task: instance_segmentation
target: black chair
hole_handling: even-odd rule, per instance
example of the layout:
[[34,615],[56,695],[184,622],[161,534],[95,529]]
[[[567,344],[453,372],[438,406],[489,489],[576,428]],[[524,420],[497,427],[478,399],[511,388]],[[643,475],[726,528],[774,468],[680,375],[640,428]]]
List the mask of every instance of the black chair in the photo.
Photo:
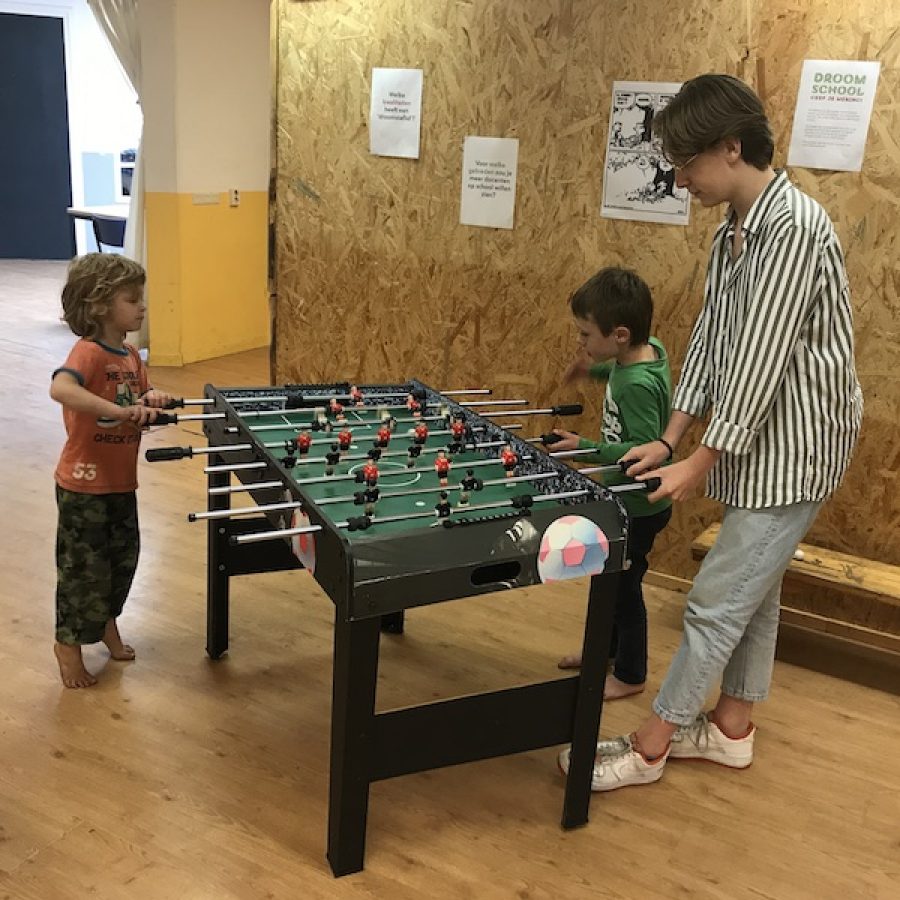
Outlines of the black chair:
[[104,245],[113,248],[123,248],[126,225],[126,219],[95,214],[91,216],[98,252],[103,252]]

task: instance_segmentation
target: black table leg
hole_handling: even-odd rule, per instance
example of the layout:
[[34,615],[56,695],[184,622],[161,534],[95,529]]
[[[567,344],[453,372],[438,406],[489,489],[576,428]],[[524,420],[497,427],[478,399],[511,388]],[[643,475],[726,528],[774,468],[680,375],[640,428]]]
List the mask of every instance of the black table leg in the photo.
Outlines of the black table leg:
[[342,621],[338,612],[335,621],[328,843],[327,857],[335,877],[362,870],[364,861],[366,826],[370,778],[370,748],[374,719],[379,640],[379,618],[374,618],[353,622]]
[[569,772],[566,783],[561,826],[568,829],[584,825],[588,820],[591,780],[603,700],[603,695],[612,630],[616,591],[620,573],[597,575],[591,578],[585,625],[580,676],[574,719]]
[[381,617],[381,631],[385,633],[394,634],[402,634],[404,631],[404,610],[383,615]]
[[[212,520],[207,521],[207,654],[217,660],[228,648],[229,624],[229,578],[227,563],[230,548],[223,520]],[[215,495],[209,494],[209,510],[221,510],[230,508],[230,494]],[[208,477],[208,487],[227,486],[230,482],[229,473],[211,473]],[[222,464],[222,456],[217,456],[212,464]]]

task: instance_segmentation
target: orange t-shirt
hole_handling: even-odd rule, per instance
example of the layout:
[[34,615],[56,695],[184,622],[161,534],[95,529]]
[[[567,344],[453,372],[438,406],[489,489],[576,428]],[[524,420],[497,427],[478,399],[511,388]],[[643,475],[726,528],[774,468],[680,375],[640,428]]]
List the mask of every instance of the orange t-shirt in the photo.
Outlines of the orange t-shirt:
[[[55,480],[64,489],[79,493],[100,494],[130,492],[137,488],[137,458],[142,431],[133,423],[96,417],[90,414],[63,408],[63,416],[67,437],[55,474]],[[83,338],[75,344],[63,366],[52,373],[67,372],[91,393],[122,406],[132,406],[149,388],[146,369],[136,349],[128,343],[120,350]]]

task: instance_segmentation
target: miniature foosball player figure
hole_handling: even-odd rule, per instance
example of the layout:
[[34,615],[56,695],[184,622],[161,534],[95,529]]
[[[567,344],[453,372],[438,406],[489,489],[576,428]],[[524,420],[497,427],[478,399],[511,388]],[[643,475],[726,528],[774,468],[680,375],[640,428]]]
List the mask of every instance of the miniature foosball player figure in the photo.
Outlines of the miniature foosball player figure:
[[438,450],[434,463],[434,468],[438,476],[441,487],[446,487],[448,482],[448,474],[450,469],[451,463],[443,450]]
[[389,445],[391,434],[390,428],[385,423],[377,430],[377,437],[375,443],[377,447],[385,448]]
[[409,394],[407,398],[406,405],[410,413],[415,417],[421,417],[422,413],[422,405],[418,399],[411,394]]
[[325,473],[328,477],[334,474],[334,470],[340,460],[339,444],[333,443],[329,452],[325,454],[326,465],[325,469]]
[[343,422],[346,418],[344,414],[344,407],[336,398],[332,398],[329,403],[329,411],[334,418],[339,422]]
[[297,449],[297,442],[293,438],[285,441],[284,445],[286,452],[286,456],[282,458],[281,463],[285,468],[290,469],[296,465],[297,459],[295,454]]
[[454,454],[462,451],[464,445],[466,434],[466,426],[463,418],[458,416],[453,419],[450,427],[452,438],[448,448],[450,452]]
[[459,499],[459,505],[468,505],[471,492],[480,489],[481,485],[480,481],[475,477],[473,469],[467,469],[465,475],[460,482],[461,491]]
[[339,449],[343,452],[349,451],[352,441],[352,433],[349,429],[344,428],[337,434]]
[[507,478],[513,477],[515,468],[519,461],[519,456],[508,443],[501,449],[500,458],[504,468]]
[[362,468],[362,475],[365,482],[373,481],[377,482],[379,475],[379,469],[373,460],[369,460]]
[[441,491],[439,496],[439,500],[435,507],[435,511],[438,518],[445,518],[451,515],[451,505],[449,501],[447,492]]
[[368,479],[366,482],[366,487],[363,493],[364,499],[364,513],[371,518],[374,516],[375,506],[379,498],[380,490],[377,486],[377,479]]
[[419,444],[411,444],[408,449],[408,453],[406,467],[410,469],[414,468],[416,459],[420,456],[422,448]]
[[423,422],[419,422],[414,429],[414,439],[416,444],[424,445],[428,436],[428,426]]
[[364,406],[364,397],[363,392],[359,389],[357,385],[352,385],[349,392],[350,400],[354,406],[359,407]]
[[295,438],[296,448],[301,457],[309,453],[312,441],[311,435],[307,432],[302,432]]

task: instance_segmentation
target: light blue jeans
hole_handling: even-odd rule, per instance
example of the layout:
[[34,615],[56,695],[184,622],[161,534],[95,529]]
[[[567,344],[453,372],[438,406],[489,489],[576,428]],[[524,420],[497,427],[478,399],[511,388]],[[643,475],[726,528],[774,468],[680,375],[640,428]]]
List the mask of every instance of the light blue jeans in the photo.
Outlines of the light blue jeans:
[[753,702],[766,699],[771,681],[777,635],[782,578],[797,546],[816,517],[822,502],[805,502],[755,511],[726,506],[720,533],[702,565],[687,598],[682,641],[652,707],[662,720],[678,725],[690,725],[702,709],[706,698],[721,675],[721,692],[733,698]]

